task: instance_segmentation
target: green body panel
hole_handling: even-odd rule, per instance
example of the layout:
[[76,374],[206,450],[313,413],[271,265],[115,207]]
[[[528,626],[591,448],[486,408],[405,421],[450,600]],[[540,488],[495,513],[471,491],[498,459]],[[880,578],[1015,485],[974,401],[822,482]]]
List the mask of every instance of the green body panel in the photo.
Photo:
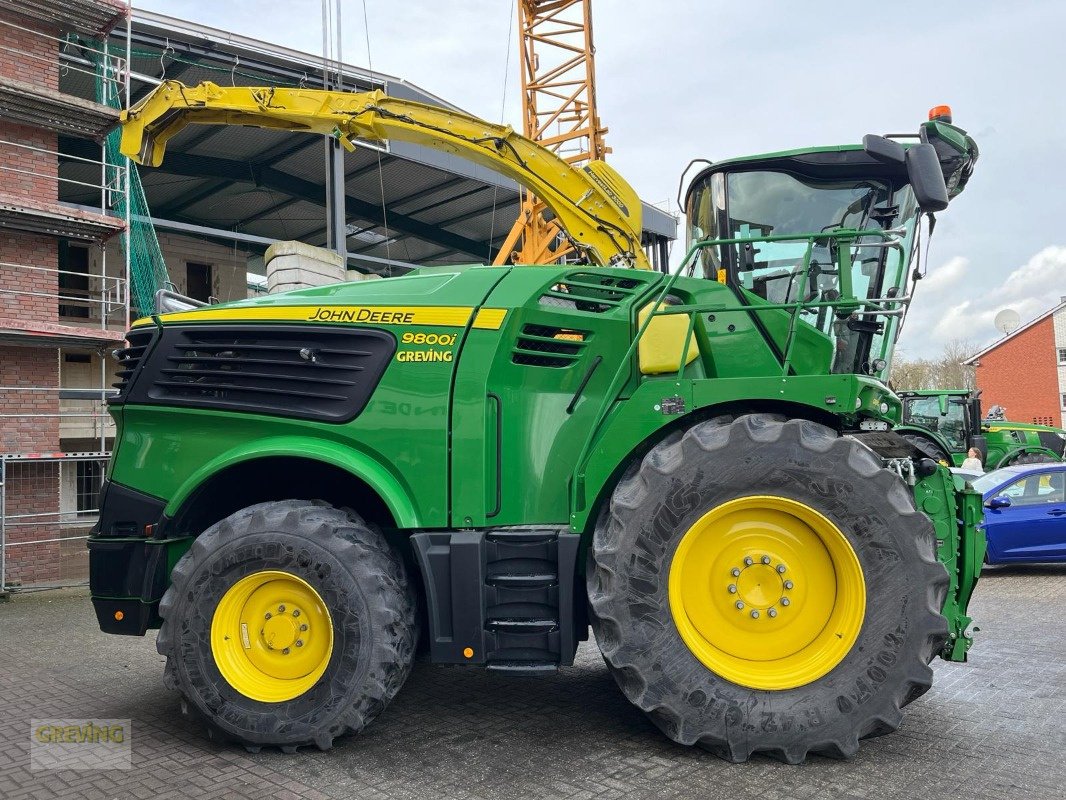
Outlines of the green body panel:
[[981,496],[960,478],[952,475],[945,467],[939,467],[932,475],[917,482],[914,491],[917,508],[932,520],[936,534],[937,558],[944,565],[949,577],[949,585],[942,612],[948,623],[949,637],[940,656],[946,660],[965,661],[967,652],[972,644],[972,635],[969,629],[972,618],[965,612],[980,574],[985,554],[985,536],[979,526],[982,519]]

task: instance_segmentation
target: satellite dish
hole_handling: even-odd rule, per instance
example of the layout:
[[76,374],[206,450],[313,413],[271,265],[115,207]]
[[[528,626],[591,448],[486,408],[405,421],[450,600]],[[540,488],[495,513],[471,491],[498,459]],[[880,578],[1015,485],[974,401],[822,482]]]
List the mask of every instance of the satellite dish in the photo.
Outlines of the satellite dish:
[[1018,312],[1010,308],[999,311],[994,319],[994,324],[997,330],[998,330],[1007,336],[1019,327],[1020,319]]

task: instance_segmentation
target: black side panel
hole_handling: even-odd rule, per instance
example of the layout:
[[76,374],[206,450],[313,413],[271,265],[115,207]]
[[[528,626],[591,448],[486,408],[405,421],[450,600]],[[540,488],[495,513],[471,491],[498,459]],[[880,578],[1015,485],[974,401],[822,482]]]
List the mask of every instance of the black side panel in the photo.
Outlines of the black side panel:
[[92,532],[95,535],[106,537],[145,536],[145,526],[159,524],[163,517],[166,501],[105,479],[100,491],[99,498],[100,517]]
[[1055,453],[1062,459],[1064,450],[1064,445],[1066,445],[1066,441],[1059,437],[1056,433],[1048,431],[1038,431],[1037,434],[1041,446]]
[[137,377],[124,402],[238,411],[332,422],[348,422],[362,412],[396,349],[396,340],[390,333],[377,329],[305,325],[197,325],[165,327],[149,358],[141,361]]
[[576,561],[580,537],[556,528],[514,528],[474,532],[422,533],[412,536],[412,544],[425,581],[432,661],[444,663],[484,663],[490,668],[515,674],[535,674],[573,663],[580,631],[577,620],[583,619],[574,597],[584,597],[576,591]]

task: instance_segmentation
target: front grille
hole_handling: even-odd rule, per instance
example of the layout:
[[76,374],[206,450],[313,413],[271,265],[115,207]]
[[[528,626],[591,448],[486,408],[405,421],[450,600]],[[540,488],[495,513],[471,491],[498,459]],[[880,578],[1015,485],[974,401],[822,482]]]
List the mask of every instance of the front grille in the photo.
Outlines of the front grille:
[[561,368],[570,366],[578,361],[591,335],[589,331],[526,323],[523,327],[512,354],[512,362],[521,365]]
[[164,327],[161,340],[144,366],[129,402],[211,408],[337,422],[348,421],[362,411],[396,348],[395,337],[382,330],[303,326],[226,326]]
[[156,331],[155,326],[135,330],[131,330],[127,335],[128,346],[115,350],[113,354],[118,362],[118,368],[116,375],[119,381],[111,385],[118,390],[117,395],[108,398],[108,403],[119,402],[129,389],[133,377],[151,343]]

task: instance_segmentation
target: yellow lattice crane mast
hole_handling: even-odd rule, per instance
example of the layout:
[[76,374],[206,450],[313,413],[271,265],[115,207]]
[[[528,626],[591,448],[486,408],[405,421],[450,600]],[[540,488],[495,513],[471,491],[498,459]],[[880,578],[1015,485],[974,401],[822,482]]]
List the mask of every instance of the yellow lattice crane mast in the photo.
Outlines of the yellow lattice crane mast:
[[[576,167],[603,160],[610,150],[605,143],[606,128],[600,123],[596,102],[591,0],[517,0],[521,55],[524,135]],[[527,188],[523,188],[519,216],[496,257],[496,263],[553,264],[576,251],[546,204]]]

